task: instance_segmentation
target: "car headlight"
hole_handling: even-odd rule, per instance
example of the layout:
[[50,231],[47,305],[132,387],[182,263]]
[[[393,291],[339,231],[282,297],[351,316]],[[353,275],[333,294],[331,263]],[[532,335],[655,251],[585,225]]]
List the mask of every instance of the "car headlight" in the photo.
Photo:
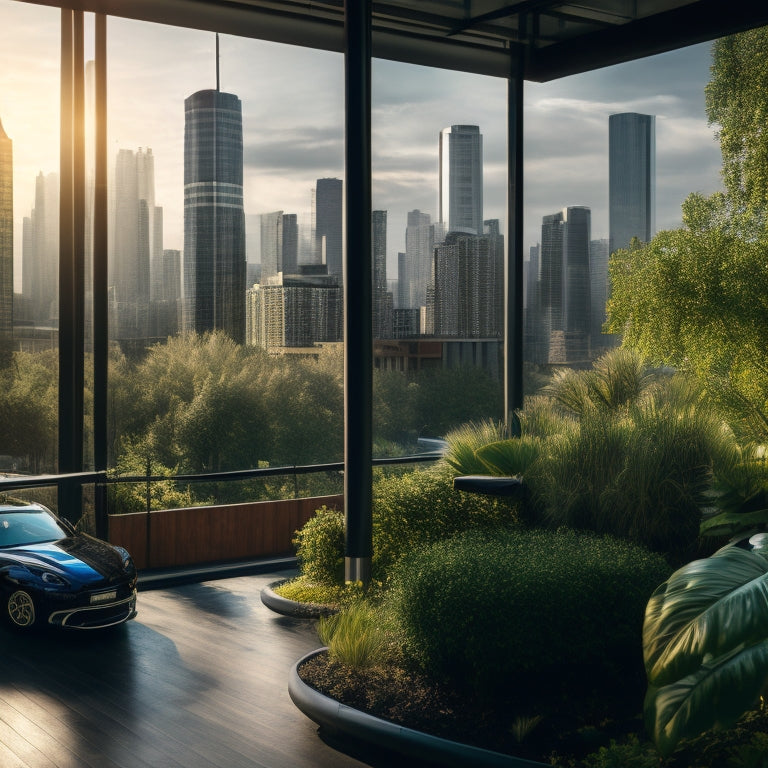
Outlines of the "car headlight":
[[63,587],[69,587],[69,582],[59,575],[49,571],[41,571],[41,578],[44,583],[52,586]]
[[115,549],[120,555],[122,559],[122,565],[124,569],[129,572],[135,570],[135,566],[132,558],[128,552],[122,547],[115,547]]

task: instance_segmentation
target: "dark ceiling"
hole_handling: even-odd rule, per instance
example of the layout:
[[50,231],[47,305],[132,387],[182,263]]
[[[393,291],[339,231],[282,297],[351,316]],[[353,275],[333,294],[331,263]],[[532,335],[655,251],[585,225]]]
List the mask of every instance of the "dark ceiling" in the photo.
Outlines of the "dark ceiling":
[[[374,55],[381,58],[504,77],[520,67],[526,80],[545,81],[683,47],[768,23],[768,2],[762,0],[553,0],[391,0],[372,3]],[[311,47],[342,51],[344,42],[344,0],[69,0],[65,5],[84,10],[222,32]],[[58,0],[27,0],[55,6],[63,4]]]

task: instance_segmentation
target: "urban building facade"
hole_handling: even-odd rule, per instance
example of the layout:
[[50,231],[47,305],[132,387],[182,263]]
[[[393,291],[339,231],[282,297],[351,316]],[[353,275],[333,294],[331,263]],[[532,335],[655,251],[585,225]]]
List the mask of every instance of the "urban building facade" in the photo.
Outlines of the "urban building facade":
[[24,217],[23,228],[22,257],[22,292],[29,307],[29,319],[35,325],[42,327],[50,327],[58,323],[58,266],[59,244],[59,175],[54,173],[45,175],[41,171],[35,179],[35,203],[29,217]]
[[13,331],[13,172],[13,146],[0,121],[0,341],[12,339]]
[[459,232],[448,232],[444,242],[434,248],[434,335],[447,337],[476,338],[498,338],[503,336],[504,276],[504,249],[503,236],[492,234],[475,235]]
[[610,251],[627,248],[634,237],[646,243],[653,237],[655,229],[655,116],[636,113],[621,113],[609,116],[609,229]]
[[537,284],[534,291],[536,298],[534,324],[534,362],[555,364],[582,362],[588,359],[590,351],[591,314],[590,256],[590,237],[591,211],[587,207],[573,206],[543,217]]
[[328,269],[328,275],[336,276],[341,284],[343,279],[343,268],[342,259],[343,237],[342,227],[343,215],[343,184],[340,179],[332,178],[317,179],[314,201],[315,205],[315,245],[317,256],[315,262],[326,264]]
[[483,142],[479,127],[472,125],[454,125],[441,131],[439,142],[439,221],[445,225],[448,232],[461,232],[478,235],[483,233]]
[[378,339],[391,338],[393,329],[392,320],[392,296],[387,289],[386,249],[387,241],[387,211],[379,210],[373,210],[372,215],[373,280],[373,338]]
[[202,333],[221,329],[238,343],[245,341],[245,280],[246,270],[245,225],[243,202],[243,139],[241,102],[238,96],[216,90],[202,90],[185,99],[184,175],[184,329],[188,332]]

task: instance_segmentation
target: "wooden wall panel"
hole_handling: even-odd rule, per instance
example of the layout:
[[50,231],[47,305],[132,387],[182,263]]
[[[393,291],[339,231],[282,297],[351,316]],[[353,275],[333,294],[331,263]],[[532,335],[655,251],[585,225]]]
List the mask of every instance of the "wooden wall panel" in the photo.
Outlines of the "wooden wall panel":
[[[109,542],[126,548],[132,555],[138,568],[167,568],[281,555],[293,553],[292,539],[295,532],[323,505],[338,509],[343,509],[343,495],[167,510],[109,516]],[[148,539],[150,543],[149,558],[146,553]]]

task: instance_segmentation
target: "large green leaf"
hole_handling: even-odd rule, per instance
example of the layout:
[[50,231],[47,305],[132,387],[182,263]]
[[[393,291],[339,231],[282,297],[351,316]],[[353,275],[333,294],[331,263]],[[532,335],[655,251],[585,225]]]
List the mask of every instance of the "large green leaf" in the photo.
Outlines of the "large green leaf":
[[677,571],[655,591],[648,603],[643,631],[644,656],[649,685],[645,708],[647,724],[661,752],[667,755],[681,738],[695,735],[708,728],[728,725],[753,704],[768,681],[768,561],[761,555],[736,547],[725,547],[710,558],[692,562]]
[[759,643],[733,652],[715,662],[707,662],[696,672],[661,688],[649,686],[645,702],[646,727],[663,757],[669,756],[681,739],[695,736],[706,730],[731,727],[746,709],[754,705],[768,682],[768,639]]

